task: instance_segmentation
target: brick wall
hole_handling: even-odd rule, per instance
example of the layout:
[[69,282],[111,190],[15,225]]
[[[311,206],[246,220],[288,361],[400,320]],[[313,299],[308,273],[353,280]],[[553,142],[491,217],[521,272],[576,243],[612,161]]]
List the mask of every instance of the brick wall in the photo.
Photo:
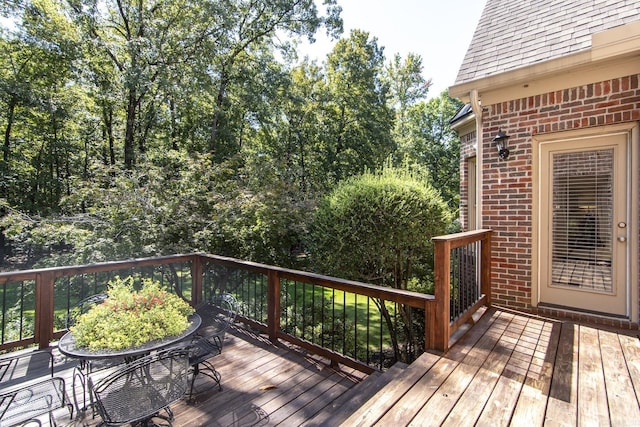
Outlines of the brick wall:
[[[531,294],[532,230],[532,137],[536,135],[629,122],[640,121],[640,95],[639,74],[620,78],[485,106],[483,121],[483,176],[483,227],[494,229],[493,300],[495,304],[517,309],[530,309]],[[509,137],[510,157],[506,160],[500,160],[491,140],[501,128]]]

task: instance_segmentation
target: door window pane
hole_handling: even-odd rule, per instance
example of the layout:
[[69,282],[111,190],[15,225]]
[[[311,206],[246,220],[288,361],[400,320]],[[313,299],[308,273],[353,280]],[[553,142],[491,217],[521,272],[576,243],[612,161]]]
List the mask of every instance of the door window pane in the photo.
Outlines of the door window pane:
[[612,260],[613,184],[613,148],[589,151],[558,153],[553,154],[552,237],[552,285],[604,292],[612,292],[611,264]]

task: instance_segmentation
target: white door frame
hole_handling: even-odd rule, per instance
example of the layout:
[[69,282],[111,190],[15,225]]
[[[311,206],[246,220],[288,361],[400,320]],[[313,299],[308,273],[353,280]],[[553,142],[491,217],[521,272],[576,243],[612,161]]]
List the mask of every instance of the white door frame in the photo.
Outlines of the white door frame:
[[640,139],[640,134],[637,123],[628,123],[616,125],[562,132],[551,134],[533,136],[532,141],[532,274],[532,306],[537,307],[540,302],[541,270],[541,263],[546,261],[546,248],[540,244],[542,236],[541,225],[542,209],[549,209],[548,204],[541,202],[541,177],[545,166],[541,160],[541,146],[545,144],[623,134],[627,136],[628,154],[627,162],[629,181],[627,192],[628,208],[628,220],[627,283],[627,316],[631,322],[638,322],[639,300],[639,289],[640,284],[638,279],[639,207],[638,195],[639,191]]

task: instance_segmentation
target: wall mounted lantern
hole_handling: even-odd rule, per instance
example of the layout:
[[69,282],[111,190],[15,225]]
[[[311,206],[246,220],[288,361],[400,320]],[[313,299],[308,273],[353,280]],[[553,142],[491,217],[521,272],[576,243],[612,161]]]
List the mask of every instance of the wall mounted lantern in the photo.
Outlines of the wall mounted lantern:
[[508,158],[510,153],[508,148],[508,142],[509,136],[504,133],[500,128],[497,134],[493,139],[493,143],[494,142],[500,158],[504,160]]

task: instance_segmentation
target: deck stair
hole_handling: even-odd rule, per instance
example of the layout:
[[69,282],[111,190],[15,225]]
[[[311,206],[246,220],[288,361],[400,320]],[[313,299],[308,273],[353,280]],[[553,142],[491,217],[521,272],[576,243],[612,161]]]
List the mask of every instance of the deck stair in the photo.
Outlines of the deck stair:
[[369,385],[364,381],[349,392],[357,395],[345,404],[335,410],[330,420],[330,425],[342,425],[346,426],[361,425],[372,425],[384,414],[396,405],[424,376],[431,366],[439,360],[438,356],[426,352],[410,365],[394,369],[398,364],[387,371],[378,375],[378,385],[381,381],[382,385],[377,389]]
[[380,393],[386,392],[390,383],[398,378],[402,377],[409,365],[401,362],[397,362],[385,372],[376,371],[337,399],[331,404],[311,419],[306,421],[303,425],[308,427],[315,426],[338,425],[355,412],[374,396]]
[[[438,389],[456,367],[460,361],[466,357],[470,348],[481,339],[494,320],[494,316],[488,316],[483,318],[471,332],[464,335],[461,345],[454,348],[444,357],[430,353],[424,353],[415,361],[404,369],[386,372],[387,380],[386,385],[365,400],[361,399],[357,406],[350,403],[336,410],[327,425],[358,426],[371,426],[377,423],[381,425],[405,425],[413,419],[420,408]],[[364,382],[352,389],[350,393],[357,393],[367,386]]]

